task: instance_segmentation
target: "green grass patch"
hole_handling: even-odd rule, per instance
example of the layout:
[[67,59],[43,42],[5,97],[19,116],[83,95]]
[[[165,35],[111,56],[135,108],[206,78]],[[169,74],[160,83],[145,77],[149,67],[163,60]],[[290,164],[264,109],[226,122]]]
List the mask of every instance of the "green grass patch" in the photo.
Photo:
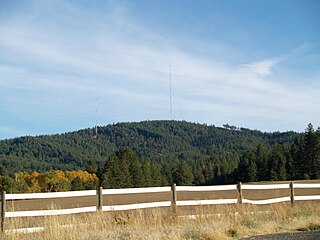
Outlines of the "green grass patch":
[[231,237],[238,237],[239,235],[238,231],[236,230],[238,229],[234,229],[232,228],[227,231],[227,235]]

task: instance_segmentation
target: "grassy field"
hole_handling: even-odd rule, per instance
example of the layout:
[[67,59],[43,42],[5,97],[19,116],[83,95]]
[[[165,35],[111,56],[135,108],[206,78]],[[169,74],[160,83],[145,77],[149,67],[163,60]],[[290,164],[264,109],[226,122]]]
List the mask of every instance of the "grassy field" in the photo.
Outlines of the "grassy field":
[[[267,205],[254,205],[242,204],[199,206],[179,206],[175,214],[171,208],[161,208],[129,211],[123,212],[111,212],[84,214],[78,214],[66,216],[31,217],[17,218],[6,218],[5,226],[6,230],[31,227],[45,227],[45,231],[37,233],[28,233],[28,234],[9,232],[10,234],[2,235],[0,239],[193,239],[233,239],[260,234],[288,231],[293,231],[299,229],[320,229],[320,201],[311,201],[307,202],[298,202],[292,207],[290,203],[286,203]],[[7,201],[7,211],[15,211],[49,209],[58,209],[78,207],[93,206],[97,205],[97,196],[87,197]],[[128,194],[104,196],[104,205],[115,205],[159,201],[167,201],[172,199],[172,193],[161,193]],[[237,198],[237,191],[215,191],[213,192],[178,192],[178,200],[218,199],[229,198]],[[289,188],[277,190],[243,190],[244,198],[253,199],[265,199],[281,197],[290,195]],[[320,189],[296,189],[295,195],[320,195]]]
[[28,225],[46,227],[46,231],[38,233],[14,233],[2,235],[1,239],[78,239],[165,239],[200,239],[204,240],[215,239],[233,239],[260,234],[298,230],[320,229],[320,204],[318,201],[299,203],[293,207],[289,204],[284,203],[265,206],[248,205],[244,204],[197,207],[193,207],[191,215],[190,209],[179,208],[175,215],[170,208],[162,208],[130,211],[126,212],[116,212],[85,214],[78,214],[70,216],[60,216],[40,217],[13,219],[6,222],[7,229],[19,228],[24,225]]

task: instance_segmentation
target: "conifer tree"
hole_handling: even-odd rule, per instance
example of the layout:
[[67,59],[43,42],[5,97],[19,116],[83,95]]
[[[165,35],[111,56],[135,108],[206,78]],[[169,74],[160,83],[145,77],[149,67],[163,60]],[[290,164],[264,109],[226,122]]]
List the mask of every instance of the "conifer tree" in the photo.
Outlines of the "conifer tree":
[[122,172],[119,165],[119,161],[116,155],[114,154],[108,157],[103,168],[100,181],[100,185],[104,188],[121,188],[123,184],[122,183]]
[[96,174],[98,170],[98,167],[96,161],[92,159],[91,159],[87,162],[85,170],[89,173],[94,173]]
[[145,160],[142,166],[143,173],[144,177],[144,185],[145,187],[152,186],[153,180],[151,174],[151,162],[147,160],[146,162]]
[[162,184],[163,186],[167,186],[170,185],[170,186],[174,183],[173,176],[173,171],[171,166],[166,162],[165,161],[162,165],[161,170],[162,180]]
[[237,177],[238,181],[243,182],[252,182],[257,181],[257,166],[255,160],[255,156],[253,152],[251,152],[244,154],[240,159],[239,166],[238,164]]
[[270,180],[273,181],[282,181],[286,180],[286,158],[284,150],[283,144],[281,144],[277,143],[274,148],[271,155],[270,162]]
[[305,135],[304,155],[304,159],[306,166],[307,167],[306,172],[311,178],[316,179],[319,170],[320,158],[320,143],[319,134],[320,130],[315,131],[312,124],[310,123],[309,123],[306,130]]
[[132,187],[141,187],[145,185],[145,181],[143,172],[141,163],[139,161],[136,156],[135,156],[131,158],[129,164],[129,171],[131,176],[132,182]]
[[304,178],[304,174],[307,173],[308,166],[306,166],[304,156],[304,149],[305,145],[304,140],[304,136],[299,136],[301,137],[297,137],[291,146],[290,150],[290,154],[292,158],[294,167],[294,179],[302,179]]
[[205,184],[205,178],[202,170],[201,163],[197,163],[195,164],[194,165],[193,171],[194,177],[194,184],[197,185],[201,185]]
[[192,185],[193,183],[194,178],[192,173],[192,169],[190,165],[185,161],[180,161],[176,168],[174,172],[174,180],[177,185]]
[[253,182],[257,181],[257,166],[255,161],[254,154],[252,154],[249,159],[249,164],[247,172],[248,172],[247,174],[248,178],[248,182]]
[[130,172],[130,163],[132,160],[133,162],[136,157],[135,153],[130,148],[126,147],[125,148],[121,148],[116,154],[117,156],[120,169],[121,173],[120,182],[121,185],[119,186],[122,188],[129,188],[133,187],[133,183],[132,176]]
[[79,176],[75,178],[71,183],[71,190],[74,191],[80,191],[85,189],[85,188]]
[[257,180],[260,181],[266,181],[269,179],[268,170],[268,154],[269,156],[268,149],[263,144],[259,144],[255,152],[257,169]]
[[148,186],[160,186],[162,185],[162,181],[161,170],[157,163],[151,163],[150,167],[151,169],[151,176],[152,182],[151,180],[151,185]]

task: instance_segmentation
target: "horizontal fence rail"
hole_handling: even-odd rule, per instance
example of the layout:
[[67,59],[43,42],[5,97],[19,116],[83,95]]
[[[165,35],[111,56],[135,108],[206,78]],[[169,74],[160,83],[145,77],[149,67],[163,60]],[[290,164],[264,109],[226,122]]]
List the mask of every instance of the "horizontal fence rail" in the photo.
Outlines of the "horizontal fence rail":
[[123,205],[104,206],[102,207],[102,211],[117,211],[132,210],[149,208],[162,207],[170,207],[171,205],[171,201],[164,201],[162,202],[158,202],[142,203]]
[[242,202],[245,203],[255,204],[259,205],[264,204],[269,204],[278,203],[282,202],[291,201],[291,198],[289,197],[282,197],[278,198],[268,199],[260,200],[256,200],[242,199]]
[[[241,184],[210,186],[176,186],[175,184],[171,187],[128,188],[126,189],[102,189],[101,187],[97,190],[75,191],[65,192],[43,193],[11,194],[1,193],[1,229],[4,233],[4,226],[5,218],[26,217],[30,217],[54,215],[61,215],[83,213],[89,213],[99,211],[122,211],[140,209],[162,207],[172,207],[175,211],[178,206],[195,206],[204,205],[227,204],[257,204],[257,205],[278,203],[283,202],[291,202],[293,205],[295,201],[301,201],[320,200],[320,183],[292,183],[270,184]],[[24,211],[10,211],[6,212],[6,201],[13,201],[39,199],[48,199],[72,197],[84,197],[87,196],[97,196],[97,206],[93,206],[63,209],[55,209]],[[129,204],[119,205],[107,205],[103,204],[103,195],[146,194],[148,193],[167,193],[171,194],[171,200]],[[218,192],[220,191],[234,191],[237,198],[194,200],[179,200],[178,197],[181,192]],[[243,190],[253,191],[257,190],[261,191],[266,190],[284,190],[288,189],[288,196],[269,199],[248,199],[243,195]],[[319,189],[319,195],[298,196],[294,194],[294,189]]]
[[294,188],[320,188],[320,184],[314,184],[316,183],[308,184],[294,183]]
[[62,192],[39,193],[16,194],[6,194],[6,199],[9,200],[16,200],[35,199],[44,199],[55,198],[74,197],[89,196],[93,196],[97,195],[97,191],[95,190],[86,190],[82,191],[78,191]]
[[151,188],[133,188],[115,189],[103,189],[102,192],[103,195],[120,194],[129,194],[146,193],[156,193],[165,192],[169,192],[171,191],[171,187],[155,187]]
[[253,190],[261,190],[278,189],[288,189],[290,188],[289,184],[280,184],[264,185],[242,184],[242,189]]
[[177,186],[176,189],[178,191],[189,191],[196,192],[201,191],[199,192],[208,191],[222,191],[233,190],[237,190],[237,185],[219,185],[217,186]]
[[238,202],[238,199],[216,199],[214,200],[191,200],[177,201],[177,206],[188,206],[205,205],[211,205],[218,204],[216,205],[223,204],[234,204]]
[[6,212],[5,215],[6,218],[19,217],[31,217],[40,216],[59,215],[65,215],[70,214],[83,213],[96,212],[96,206],[92,206],[90,207],[75,208],[67,209],[57,209],[47,210],[27,211],[22,211]]

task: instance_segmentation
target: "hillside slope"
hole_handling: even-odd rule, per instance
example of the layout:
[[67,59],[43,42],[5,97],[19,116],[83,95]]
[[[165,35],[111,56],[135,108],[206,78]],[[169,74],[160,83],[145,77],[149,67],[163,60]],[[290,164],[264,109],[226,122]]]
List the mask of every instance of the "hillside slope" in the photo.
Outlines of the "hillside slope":
[[121,123],[98,127],[98,136],[94,138],[94,129],[86,129],[62,134],[31,137],[22,137],[0,141],[0,167],[2,166],[9,171],[45,171],[53,169],[60,169],[64,170],[81,169],[89,159],[93,159],[100,163],[105,160],[108,156],[122,147],[130,147],[142,159],[148,158],[152,161],[163,162],[171,162],[181,160],[189,160],[206,159],[210,158],[217,161],[220,161],[228,156],[233,159],[237,158],[244,152],[253,150],[261,143],[271,147],[277,142],[291,142],[299,133],[291,132],[286,132],[264,133],[259,131],[227,126],[223,128],[201,124],[197,124],[183,121],[164,121],[146,121],[134,123]]

